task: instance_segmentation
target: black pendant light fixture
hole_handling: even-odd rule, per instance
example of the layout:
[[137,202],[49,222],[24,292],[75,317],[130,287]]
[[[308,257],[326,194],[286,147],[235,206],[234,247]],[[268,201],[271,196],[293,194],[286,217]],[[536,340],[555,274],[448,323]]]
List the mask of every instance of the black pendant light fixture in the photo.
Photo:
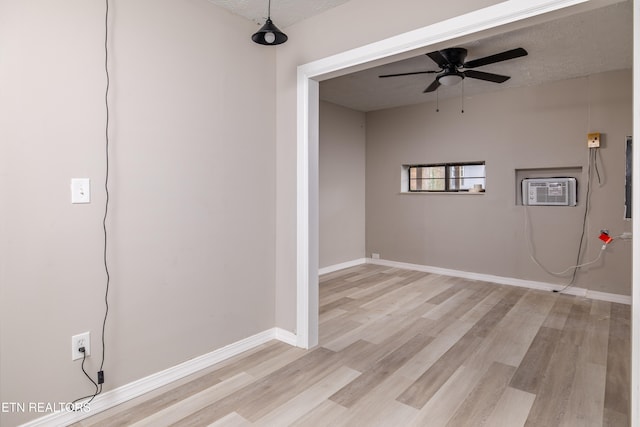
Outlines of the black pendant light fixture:
[[287,35],[278,29],[273,23],[270,17],[270,0],[269,0],[268,7],[268,16],[267,20],[263,26],[259,31],[252,35],[252,40],[256,43],[263,45],[278,45],[286,42],[288,39]]

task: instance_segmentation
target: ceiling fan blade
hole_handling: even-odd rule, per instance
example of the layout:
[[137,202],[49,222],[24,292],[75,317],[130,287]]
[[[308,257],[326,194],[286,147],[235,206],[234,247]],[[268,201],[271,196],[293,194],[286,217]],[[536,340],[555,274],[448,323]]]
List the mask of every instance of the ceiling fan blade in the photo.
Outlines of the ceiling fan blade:
[[506,51],[500,53],[477,59],[464,63],[463,66],[465,68],[473,68],[494,63],[512,59],[528,55],[528,53],[525,49],[521,48],[518,48]]
[[435,52],[430,52],[425,55],[429,56],[441,69],[447,68],[445,67],[449,65],[449,63],[445,57],[439,52],[441,51],[433,51]]
[[440,85],[439,81],[440,80],[436,79],[422,92],[425,93],[432,92],[436,90]]
[[502,83],[510,79],[510,76],[507,76],[490,73],[473,70],[467,70],[463,72],[466,77],[483,80],[492,82],[497,83]]
[[394,74],[380,75],[379,78],[395,77],[399,76],[403,76],[421,74],[428,74],[437,73],[440,71],[419,71],[415,72],[410,72]]

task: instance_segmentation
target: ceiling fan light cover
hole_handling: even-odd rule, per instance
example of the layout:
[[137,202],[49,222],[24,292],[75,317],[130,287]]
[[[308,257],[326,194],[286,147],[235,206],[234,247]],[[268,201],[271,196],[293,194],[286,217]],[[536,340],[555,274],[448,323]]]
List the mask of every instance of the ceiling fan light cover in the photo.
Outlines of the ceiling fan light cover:
[[439,83],[446,86],[453,86],[461,82],[463,78],[463,76],[459,74],[448,74],[442,76],[438,78]]
[[272,20],[269,17],[266,22],[261,29],[252,35],[252,40],[256,43],[263,45],[278,45],[284,43],[288,40],[288,36],[285,34],[273,24]]

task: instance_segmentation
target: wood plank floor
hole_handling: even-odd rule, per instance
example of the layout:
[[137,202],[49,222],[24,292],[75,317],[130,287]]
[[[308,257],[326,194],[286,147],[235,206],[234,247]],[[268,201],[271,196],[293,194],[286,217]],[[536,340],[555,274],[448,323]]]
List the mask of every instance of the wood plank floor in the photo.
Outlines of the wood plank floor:
[[420,426],[529,426],[629,426],[630,306],[520,288],[372,265],[363,265],[322,276],[320,287],[320,346],[306,351],[273,341],[163,388],[80,422],[76,426]]

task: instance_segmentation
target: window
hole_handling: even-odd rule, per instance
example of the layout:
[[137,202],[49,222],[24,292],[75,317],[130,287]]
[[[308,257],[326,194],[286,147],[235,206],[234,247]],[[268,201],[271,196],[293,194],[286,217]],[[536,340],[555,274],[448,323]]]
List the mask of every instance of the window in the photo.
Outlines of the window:
[[422,165],[408,165],[409,185],[408,191],[413,192],[454,192],[474,190],[475,186],[482,186],[477,188],[484,190],[486,181],[485,172],[485,162],[473,162],[469,163],[457,163]]

